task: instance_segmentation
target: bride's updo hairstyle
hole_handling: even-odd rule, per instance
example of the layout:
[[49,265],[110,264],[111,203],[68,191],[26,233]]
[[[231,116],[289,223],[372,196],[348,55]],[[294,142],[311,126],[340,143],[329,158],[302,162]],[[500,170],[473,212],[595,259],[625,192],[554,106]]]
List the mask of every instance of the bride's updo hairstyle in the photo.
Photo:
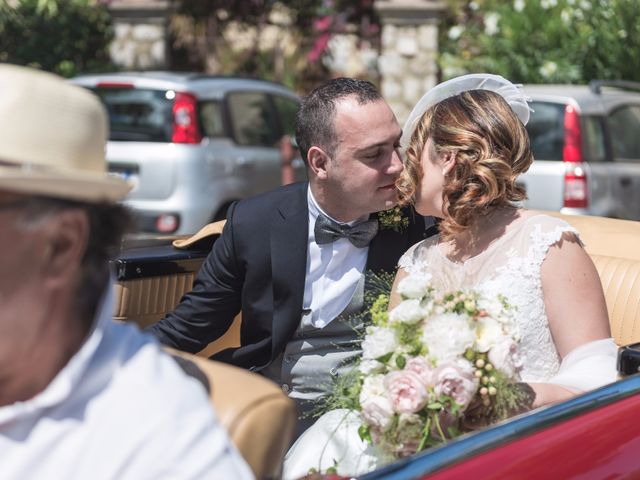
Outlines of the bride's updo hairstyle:
[[[445,98],[427,109],[420,117],[415,119],[410,136],[404,137],[406,149],[405,168],[398,182],[402,204],[412,202],[418,185],[423,175],[421,158],[428,139],[432,138],[434,155],[450,152],[455,152],[455,163],[453,169],[446,174],[443,190],[443,203],[444,217],[439,227],[442,238],[447,239],[465,230],[472,222],[485,216],[495,207],[508,206],[527,197],[524,188],[516,183],[517,177],[528,169],[533,160],[527,132],[521,119],[524,110],[516,113],[510,104],[500,94],[488,89],[466,90]],[[527,121],[529,110],[524,99]],[[512,84],[498,76],[515,89]]]

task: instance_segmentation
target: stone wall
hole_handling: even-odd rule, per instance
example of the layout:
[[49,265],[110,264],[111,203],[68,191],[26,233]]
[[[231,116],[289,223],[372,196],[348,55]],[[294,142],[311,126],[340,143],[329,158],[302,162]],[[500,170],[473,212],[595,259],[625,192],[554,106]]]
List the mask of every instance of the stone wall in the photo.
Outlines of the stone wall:
[[381,78],[381,91],[402,124],[415,104],[425,92],[438,83],[437,55],[438,51],[438,29],[439,19],[445,9],[445,4],[435,0],[376,0],[375,7],[380,15],[382,26],[382,50],[378,62]]
[[[363,48],[355,35],[337,35],[332,38],[331,51],[327,65],[336,75],[367,76],[377,66],[381,80],[381,90],[402,124],[412,107],[423,94],[438,82],[438,71],[436,59],[438,51],[438,28],[439,20],[446,7],[441,0],[375,0],[374,4],[382,23],[381,53],[376,62],[376,51],[372,48]],[[114,20],[115,39],[111,46],[111,55],[115,64],[123,69],[147,70],[168,68],[168,31],[169,19],[172,12],[170,0],[111,0],[110,7]],[[238,46],[247,34],[238,32]]]
[[113,62],[122,69],[138,70],[167,69],[168,53],[167,47],[168,35],[168,24],[170,12],[169,0],[113,0],[109,7],[113,17],[115,38],[110,47],[110,54]]

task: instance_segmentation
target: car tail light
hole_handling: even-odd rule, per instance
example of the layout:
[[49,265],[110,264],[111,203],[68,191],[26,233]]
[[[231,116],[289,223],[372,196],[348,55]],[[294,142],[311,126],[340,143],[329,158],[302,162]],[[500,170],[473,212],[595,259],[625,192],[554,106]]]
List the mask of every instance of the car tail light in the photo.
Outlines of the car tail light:
[[197,99],[191,94],[178,92],[175,97],[173,107],[173,127],[172,142],[177,143],[183,143],[196,144],[203,140],[199,130],[197,115]]
[[157,231],[163,233],[173,233],[178,229],[179,225],[179,216],[176,214],[161,214],[156,218],[156,222],[155,226]]
[[564,132],[565,130],[563,153],[563,160],[565,164],[564,191],[564,207],[569,208],[588,208],[587,174],[583,161],[581,131],[579,116],[574,106],[567,105],[565,109],[564,122]]

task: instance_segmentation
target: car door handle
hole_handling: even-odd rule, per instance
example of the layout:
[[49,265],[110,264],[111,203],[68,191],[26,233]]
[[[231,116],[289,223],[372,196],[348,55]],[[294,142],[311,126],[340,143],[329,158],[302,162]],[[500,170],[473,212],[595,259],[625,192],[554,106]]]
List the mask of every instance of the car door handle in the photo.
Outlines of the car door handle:
[[626,187],[630,186],[631,184],[631,178],[629,177],[622,177],[621,176],[620,181],[621,186]]

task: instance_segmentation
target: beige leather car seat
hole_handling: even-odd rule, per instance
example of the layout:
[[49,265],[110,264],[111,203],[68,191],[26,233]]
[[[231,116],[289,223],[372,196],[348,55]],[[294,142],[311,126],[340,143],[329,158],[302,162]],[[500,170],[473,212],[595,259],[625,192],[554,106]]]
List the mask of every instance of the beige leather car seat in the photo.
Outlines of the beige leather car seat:
[[285,395],[277,385],[261,376],[243,369],[171,349],[166,349],[171,355],[178,356],[195,364],[208,380],[210,399],[221,422],[226,429],[232,441],[251,468],[258,479],[273,479],[280,478],[283,459],[290,444],[297,419],[295,403]]
[[640,342],[640,247],[640,222],[589,216],[563,215],[557,212],[545,212],[563,219],[580,231],[580,236],[598,271],[604,292],[608,311],[612,336],[619,346]]

